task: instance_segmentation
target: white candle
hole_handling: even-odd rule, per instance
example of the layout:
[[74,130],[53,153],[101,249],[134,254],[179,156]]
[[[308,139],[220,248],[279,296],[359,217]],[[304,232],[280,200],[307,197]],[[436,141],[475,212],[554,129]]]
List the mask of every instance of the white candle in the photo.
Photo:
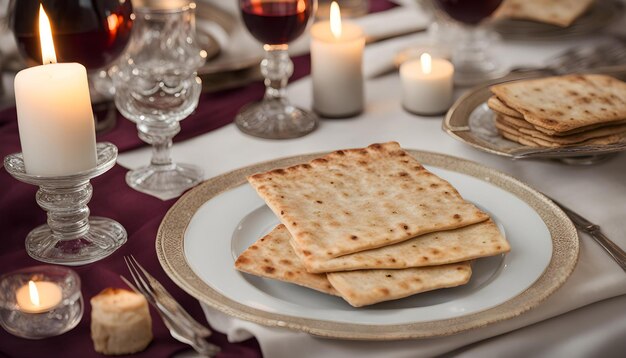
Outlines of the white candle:
[[94,122],[85,67],[77,63],[55,63],[56,59],[49,22],[41,6],[39,22],[43,65],[22,70],[15,76],[15,93],[19,133],[26,172],[30,174],[45,176],[56,176],[67,175],[90,169],[96,166],[96,151]]
[[365,38],[362,29],[355,24],[343,22],[342,24],[338,5],[334,1],[331,7],[331,16],[330,21],[325,21],[314,24],[311,29],[311,71],[313,83],[313,107],[316,112],[325,117],[336,118],[353,116],[362,112],[364,105],[364,93],[362,67],[363,50],[365,42]]
[[454,68],[450,62],[444,59],[431,58],[430,54],[424,53],[419,60],[414,60],[403,63],[400,68],[400,74],[402,85],[402,103],[405,109],[413,113],[428,115],[443,114],[450,106],[452,101]]
[[60,286],[55,283],[46,281],[35,282],[30,280],[29,283],[19,288],[16,292],[16,301],[19,307],[20,311],[28,313],[39,313],[51,310],[61,302],[62,298],[62,290]]

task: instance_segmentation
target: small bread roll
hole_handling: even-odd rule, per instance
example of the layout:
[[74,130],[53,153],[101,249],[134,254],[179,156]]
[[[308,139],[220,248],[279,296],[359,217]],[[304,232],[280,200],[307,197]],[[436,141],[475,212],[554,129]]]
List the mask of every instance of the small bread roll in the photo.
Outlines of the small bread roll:
[[124,289],[114,288],[107,288],[91,299],[92,310],[91,317],[91,336],[94,343],[95,351],[107,355],[113,355],[128,354],[143,351],[152,340],[152,324],[147,302],[144,296]]

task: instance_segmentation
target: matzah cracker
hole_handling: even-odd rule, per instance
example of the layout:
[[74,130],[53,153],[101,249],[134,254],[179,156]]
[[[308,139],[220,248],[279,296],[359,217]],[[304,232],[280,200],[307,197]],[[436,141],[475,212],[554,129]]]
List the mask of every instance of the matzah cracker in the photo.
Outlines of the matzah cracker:
[[523,115],[517,111],[507,106],[499,100],[497,96],[494,95],[489,98],[487,102],[488,107],[494,111],[501,114],[514,118],[518,119],[523,120]]
[[535,147],[537,146],[548,147],[562,147],[570,145],[604,145],[613,144],[621,141],[624,137],[625,133],[621,133],[599,137],[592,138],[576,143],[565,144],[529,135],[520,131],[523,129],[518,129],[503,122],[496,120],[495,125],[496,127],[504,137],[522,144]]
[[491,90],[503,103],[524,115],[524,119],[537,127],[545,128],[552,131],[561,133],[584,127],[601,124],[606,125],[621,121],[626,119],[626,83],[606,75],[568,75],[562,76],[511,82],[492,86]]
[[330,284],[325,274],[316,274],[307,272],[304,266],[299,260],[289,243],[291,237],[286,229],[283,225],[280,225],[267,235],[258,240],[243,252],[239,256],[235,262],[235,268],[240,271],[259,276],[279,280],[296,284],[323,292],[332,295],[338,295],[338,293]]
[[615,126],[606,126],[586,131],[565,136],[551,136],[537,130],[528,128],[517,128],[521,133],[529,136],[563,145],[568,145],[585,142],[591,139],[612,137],[621,138],[626,135],[626,125],[619,125]]
[[573,130],[559,133],[537,126],[535,126],[525,120],[513,117],[507,116],[501,113],[497,113],[496,118],[502,122],[517,128],[526,128],[535,130],[549,136],[557,138],[558,137],[568,137],[573,135],[580,134],[596,130],[614,129],[619,130],[621,126],[626,126],[626,121],[618,121],[607,125],[605,124],[599,124],[577,128]]
[[452,230],[442,231],[427,234],[392,245],[342,256],[324,261],[316,261],[302,254],[300,249],[292,242],[294,250],[309,272],[325,272],[367,269],[401,269],[411,267],[417,267],[439,265],[460,262],[504,253],[510,251],[510,246],[491,219],[483,222]]
[[562,27],[568,27],[587,10],[594,0],[505,0],[493,15],[498,18],[503,18],[523,19],[556,25]]
[[388,245],[430,232],[458,228],[489,219],[488,215],[463,199],[457,191],[446,181],[429,172],[394,142],[382,144],[375,144],[363,149],[340,150],[314,160],[309,163],[250,176],[248,180],[289,231],[304,255],[324,260],[351,253]]
[[397,270],[367,270],[327,273],[328,279],[333,286],[350,305],[358,307],[402,298],[419,293],[437,289],[457,286],[467,283],[471,276],[471,267],[469,263],[464,263]]

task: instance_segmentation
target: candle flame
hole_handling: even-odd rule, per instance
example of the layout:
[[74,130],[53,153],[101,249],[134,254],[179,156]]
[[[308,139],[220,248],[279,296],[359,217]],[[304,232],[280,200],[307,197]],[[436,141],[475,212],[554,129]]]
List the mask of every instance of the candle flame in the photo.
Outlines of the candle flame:
[[423,73],[426,74],[430,74],[432,71],[432,60],[431,55],[427,53],[423,53],[420,57],[421,67]]
[[340,9],[339,6],[336,1],[331,2],[330,13],[330,23],[331,31],[335,38],[337,38],[341,37],[342,29]]
[[48,17],[44,10],[42,5],[40,3],[39,16],[39,29],[40,41],[42,53],[42,64],[56,63],[57,62],[52,35],[50,22]]
[[40,305],[40,301],[38,292],[36,284],[31,279],[29,282],[29,293],[30,299],[32,303],[35,307]]

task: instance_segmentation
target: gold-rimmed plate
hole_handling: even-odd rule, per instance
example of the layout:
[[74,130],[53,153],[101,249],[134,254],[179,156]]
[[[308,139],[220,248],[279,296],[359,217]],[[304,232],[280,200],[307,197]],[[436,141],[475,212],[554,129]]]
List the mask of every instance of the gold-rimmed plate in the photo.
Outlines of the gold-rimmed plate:
[[[610,154],[626,151],[626,140],[608,145],[574,145],[554,148],[526,146],[509,140],[501,136],[495,125],[495,114],[487,105],[487,101],[492,95],[489,87],[497,83],[545,77],[553,75],[539,70],[516,74],[472,88],[457,100],[446,114],[442,127],[444,131],[454,138],[477,149],[494,154],[515,159],[557,159],[570,164],[593,164],[604,159]],[[606,74],[622,80],[626,80],[626,69],[622,65],[617,67],[588,72]]]
[[235,256],[269,230],[278,222],[246,181],[246,175],[309,161],[321,154],[292,157],[254,165],[210,179],[187,193],[170,209],[160,226],[156,242],[157,255],[165,271],[179,286],[202,302],[235,317],[265,325],[284,327],[326,337],[345,339],[382,340],[421,338],[453,334],[513,317],[537,305],[562,285],[573,270],[578,256],[578,239],[575,228],[565,214],[544,196],[511,177],[476,163],[444,155],[411,150],[410,154],[432,171],[450,182],[463,196],[491,214],[511,244],[513,250],[508,255],[479,260],[475,263],[473,278],[467,286],[436,291],[362,308],[353,308],[342,300],[291,284],[255,277],[236,271],[233,267]]

